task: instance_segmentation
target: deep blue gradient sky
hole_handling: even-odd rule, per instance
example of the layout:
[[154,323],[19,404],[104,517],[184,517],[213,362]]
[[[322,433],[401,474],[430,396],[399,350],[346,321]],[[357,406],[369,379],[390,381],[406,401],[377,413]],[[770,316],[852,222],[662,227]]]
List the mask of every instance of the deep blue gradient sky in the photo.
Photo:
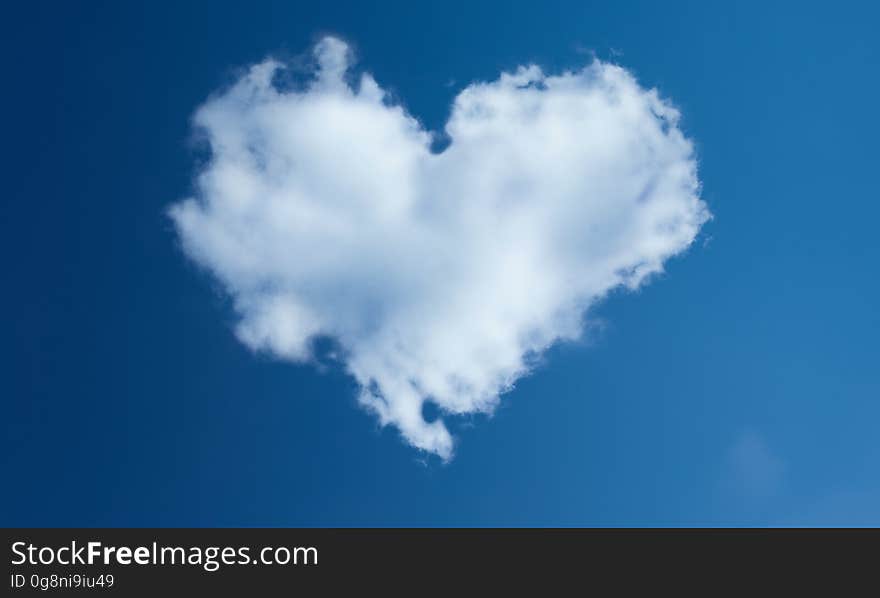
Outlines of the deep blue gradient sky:
[[[59,4],[7,9],[0,37],[4,62],[2,192],[3,311],[0,526],[769,525],[880,524],[880,410],[878,237],[878,9],[870,3],[747,3],[519,2],[465,3],[253,2]],[[550,70],[581,65],[594,53],[619,62],[682,108],[684,130],[698,143],[704,196],[715,216],[691,251],[671,263],[666,274],[636,294],[616,293],[594,313],[605,323],[582,344],[553,348],[540,369],[505,396],[496,415],[452,424],[460,444],[450,465],[421,456],[356,406],[354,382],[339,371],[300,367],[253,355],[232,336],[233,314],[215,284],[182,256],[164,210],[189,192],[198,154],[191,140],[191,112],[241,67],[270,55],[294,56],[329,31],[353,43],[363,64],[432,130],[442,128],[454,93],[468,83],[533,60]]]

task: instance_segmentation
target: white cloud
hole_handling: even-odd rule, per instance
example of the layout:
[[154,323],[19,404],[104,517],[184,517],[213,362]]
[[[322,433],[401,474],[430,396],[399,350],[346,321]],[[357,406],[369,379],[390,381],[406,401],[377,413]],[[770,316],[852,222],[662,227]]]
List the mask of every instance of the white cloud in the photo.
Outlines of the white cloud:
[[300,90],[281,90],[272,81],[285,66],[270,59],[254,66],[233,87],[209,99],[195,114],[196,126],[207,134],[213,157],[198,177],[196,196],[174,205],[170,211],[188,255],[215,275],[231,295],[240,319],[236,334],[247,346],[296,362],[308,361],[313,338],[324,335],[338,340],[348,372],[360,383],[360,402],[417,447],[449,459],[454,442],[441,418],[428,423],[421,414],[424,401],[432,400],[444,415],[492,411],[504,391],[529,371],[531,359],[557,341],[578,338],[585,309],[616,286],[634,288],[692,242],[709,213],[700,199],[693,148],[677,126],[678,112],[652,90],[644,90],[624,68],[596,61],[579,71],[548,77],[536,66],[522,67],[491,82],[471,84],[456,97],[446,130],[452,142],[441,154],[430,151],[432,135],[400,106],[393,104],[368,73],[349,86],[349,52],[345,42],[327,37],[314,48],[317,64],[313,79]]

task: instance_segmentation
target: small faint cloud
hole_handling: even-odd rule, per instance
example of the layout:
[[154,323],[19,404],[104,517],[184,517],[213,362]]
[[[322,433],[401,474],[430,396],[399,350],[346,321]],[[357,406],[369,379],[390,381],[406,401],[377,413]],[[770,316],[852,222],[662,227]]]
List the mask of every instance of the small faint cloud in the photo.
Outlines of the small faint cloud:
[[579,55],[588,56],[592,59],[596,59],[597,55],[595,49],[591,47],[578,43],[575,43],[573,47],[574,52]]
[[785,463],[768,445],[764,438],[754,430],[746,430],[740,434],[728,450],[726,461],[725,485],[742,498],[753,500],[763,500],[778,494],[783,484]]

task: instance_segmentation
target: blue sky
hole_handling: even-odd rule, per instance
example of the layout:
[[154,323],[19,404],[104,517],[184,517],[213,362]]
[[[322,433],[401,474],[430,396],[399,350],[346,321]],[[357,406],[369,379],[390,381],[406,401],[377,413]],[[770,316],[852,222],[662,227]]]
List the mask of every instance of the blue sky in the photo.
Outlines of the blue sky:
[[[4,24],[6,138],[3,252],[6,257],[3,420],[2,525],[318,525],[870,525],[880,523],[878,327],[876,144],[878,133],[877,10],[868,4],[740,3],[722,8],[696,3],[497,3],[444,5],[249,2],[157,7],[19,9]],[[238,69],[272,55],[293,59],[329,32],[352,43],[361,64],[431,131],[443,128],[454,95],[468,84],[533,61],[551,72],[584,65],[592,55],[624,65],[647,87],[658,87],[682,112],[681,128],[695,142],[703,197],[714,215],[688,253],[668,261],[666,273],[635,293],[615,292],[592,312],[602,323],[582,342],[557,345],[502,400],[492,417],[478,415],[448,422],[458,443],[451,463],[423,456],[356,404],[357,384],[337,367],[318,369],[255,355],[235,338],[233,308],[216,282],[184,258],[166,209],[191,192],[193,169],[201,157],[192,136],[191,116],[210,94],[234,80]]]

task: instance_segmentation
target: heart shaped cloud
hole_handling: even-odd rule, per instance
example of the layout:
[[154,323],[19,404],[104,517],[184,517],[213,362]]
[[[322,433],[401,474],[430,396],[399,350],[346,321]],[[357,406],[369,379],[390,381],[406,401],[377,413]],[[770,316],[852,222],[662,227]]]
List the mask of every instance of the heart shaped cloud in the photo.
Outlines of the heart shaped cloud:
[[[196,195],[173,206],[170,211],[187,254],[215,275],[231,295],[240,318],[236,335],[248,346],[295,362],[309,361],[315,338],[332,337],[338,344],[345,367],[360,385],[360,402],[377,415],[382,424],[394,424],[411,445],[449,459],[454,442],[441,417],[493,410],[501,395],[529,370],[534,358],[556,341],[579,338],[586,309],[616,286],[634,288],[692,242],[709,214],[700,198],[693,147],[677,126],[678,112],[652,90],[644,90],[624,68],[597,61],[578,71],[548,77],[536,66],[522,67],[491,82],[472,84],[457,94],[446,129],[450,143],[441,153],[431,151],[433,136],[399,105],[395,105],[368,73],[350,84],[348,46],[329,36],[314,47],[317,64],[311,81],[296,89],[282,89],[276,83],[285,66],[272,60],[253,66],[241,80],[200,107],[194,120],[210,142],[211,158],[198,177]],[[422,414],[425,401],[434,402],[442,416],[428,422]]]

